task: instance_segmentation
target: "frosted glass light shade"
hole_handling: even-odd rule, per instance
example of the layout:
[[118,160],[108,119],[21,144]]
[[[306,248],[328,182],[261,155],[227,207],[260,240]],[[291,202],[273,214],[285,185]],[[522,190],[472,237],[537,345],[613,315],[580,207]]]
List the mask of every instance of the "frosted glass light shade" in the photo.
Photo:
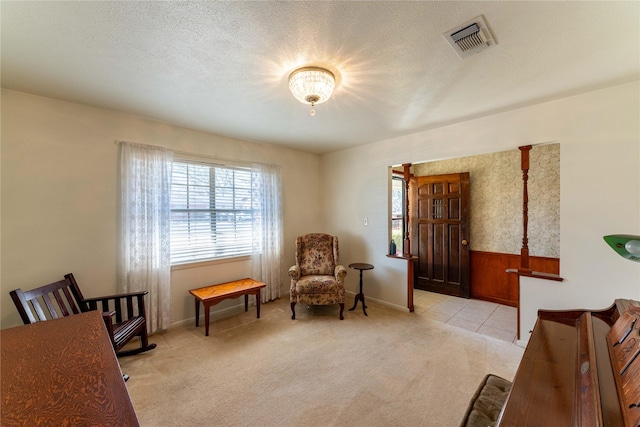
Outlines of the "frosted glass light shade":
[[331,72],[325,69],[316,67],[306,67],[293,71],[289,78],[289,87],[294,97],[301,102],[305,104],[309,104],[313,105],[323,103],[329,99],[335,87],[335,77]]

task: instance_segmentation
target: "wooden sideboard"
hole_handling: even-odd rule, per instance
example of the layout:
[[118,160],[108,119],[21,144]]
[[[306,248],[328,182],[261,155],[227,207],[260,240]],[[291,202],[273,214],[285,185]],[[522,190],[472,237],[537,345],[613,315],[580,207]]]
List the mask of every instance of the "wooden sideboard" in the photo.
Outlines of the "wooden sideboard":
[[21,326],[0,331],[0,368],[2,373],[0,382],[1,410],[0,425],[6,426],[46,425],[139,426],[138,421],[100,311],[92,311],[58,319]]

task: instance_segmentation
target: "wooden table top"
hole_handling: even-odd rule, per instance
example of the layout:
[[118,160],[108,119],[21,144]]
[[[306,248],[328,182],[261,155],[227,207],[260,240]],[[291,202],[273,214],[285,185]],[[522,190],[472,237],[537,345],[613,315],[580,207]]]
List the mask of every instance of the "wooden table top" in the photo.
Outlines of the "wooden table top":
[[351,263],[353,264],[349,264],[349,268],[360,270],[369,270],[374,268],[374,266],[370,264],[366,263]]
[[195,289],[189,290],[192,295],[202,301],[223,297],[227,298],[236,294],[241,295],[246,293],[252,290],[262,288],[266,286],[266,284],[250,278],[246,278],[242,279],[219,284],[211,285]]
[[1,403],[2,409],[0,424],[4,426],[51,425],[140,426],[138,421],[100,311],[91,311],[66,317],[7,329],[0,331],[1,353]]

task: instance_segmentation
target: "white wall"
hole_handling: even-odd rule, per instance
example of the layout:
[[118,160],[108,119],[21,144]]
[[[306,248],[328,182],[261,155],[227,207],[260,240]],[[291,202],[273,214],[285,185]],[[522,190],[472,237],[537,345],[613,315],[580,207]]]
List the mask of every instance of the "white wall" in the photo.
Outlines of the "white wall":
[[[531,329],[537,308],[606,307],[616,298],[640,299],[640,265],[620,258],[602,242],[602,235],[617,233],[640,234],[640,83],[635,82],[402,137],[319,156],[247,142],[155,122],[120,113],[10,91],[2,90],[2,124],[1,181],[2,185],[1,327],[8,327],[21,323],[7,293],[18,286],[27,289],[59,279],[67,272],[75,273],[87,297],[115,292],[116,234],[117,139],[160,145],[179,150],[236,159],[278,163],[283,165],[284,191],[285,258],[282,267],[284,292],[288,291],[287,267],[293,263],[293,241],[298,234],[321,230],[339,235],[341,263],[370,262],[376,269],[364,272],[366,297],[400,308],[406,307],[406,262],[386,257],[390,235],[388,227],[389,166],[409,162],[421,162],[507,150],[529,144],[557,141],[561,143],[561,274],[566,281],[549,283],[533,279],[522,279],[523,332]],[[187,292],[188,288],[250,275],[249,262],[236,262],[195,269],[174,271],[172,275],[173,322],[190,321],[193,316],[193,302]],[[349,291],[357,291],[358,273],[350,269],[346,281]]]
[[[389,241],[388,202],[389,189],[388,166],[403,163],[429,161],[513,149],[524,145],[558,141],[561,148],[560,182],[561,188],[560,252],[561,274],[566,281],[549,283],[534,279],[522,279],[522,331],[531,330],[538,308],[605,308],[616,298],[640,299],[640,264],[619,258],[603,241],[602,236],[617,233],[640,235],[640,83],[634,82],[423,132],[328,154],[322,157],[322,179],[326,193],[325,204],[328,231],[341,236],[342,263],[365,262],[373,263],[376,269],[365,273],[365,296],[406,308],[406,262],[385,257]],[[347,275],[347,287],[356,291],[358,278],[356,273]],[[369,225],[363,226],[363,217],[368,217]]]
[[[286,271],[294,261],[294,242],[297,235],[318,229],[321,223],[320,206],[319,156],[238,140],[152,121],[121,113],[79,105],[2,89],[1,107],[2,141],[1,151],[2,218],[0,310],[2,328],[22,324],[8,292],[16,288],[26,290],[62,279],[65,273],[73,271],[86,297],[116,293],[117,194],[118,146],[113,143],[116,139],[163,146],[182,151],[248,161],[257,161],[280,164],[283,168],[284,216],[284,258],[282,264],[282,291],[288,293],[289,282]],[[251,276],[250,261],[217,264],[202,268],[173,271],[172,276],[172,322],[192,321],[194,314],[193,298],[187,292],[189,288]],[[240,299],[223,302],[214,309],[223,310],[244,303]]]

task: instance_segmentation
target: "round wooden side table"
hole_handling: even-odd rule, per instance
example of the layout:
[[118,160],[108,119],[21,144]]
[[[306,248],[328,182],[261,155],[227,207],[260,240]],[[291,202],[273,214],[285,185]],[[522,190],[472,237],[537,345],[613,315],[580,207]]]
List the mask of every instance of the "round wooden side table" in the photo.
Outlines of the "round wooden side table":
[[366,316],[368,316],[366,310],[367,306],[365,304],[365,297],[363,291],[363,270],[370,270],[374,268],[374,266],[370,264],[366,263],[353,263],[349,264],[349,268],[361,271],[360,272],[359,293],[355,297],[355,301],[353,307],[348,310],[352,311],[356,308],[358,301],[362,301],[363,311]]

